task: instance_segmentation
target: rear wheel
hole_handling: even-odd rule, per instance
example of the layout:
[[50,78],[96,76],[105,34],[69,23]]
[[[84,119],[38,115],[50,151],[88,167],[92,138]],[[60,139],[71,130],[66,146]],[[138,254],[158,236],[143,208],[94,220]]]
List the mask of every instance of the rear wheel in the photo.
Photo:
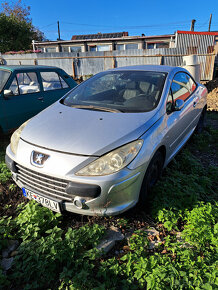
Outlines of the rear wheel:
[[154,186],[160,177],[162,173],[164,163],[164,159],[163,154],[159,151],[157,151],[150,162],[144,177],[141,188],[139,199],[139,204],[140,206],[144,206],[147,196],[151,191]]

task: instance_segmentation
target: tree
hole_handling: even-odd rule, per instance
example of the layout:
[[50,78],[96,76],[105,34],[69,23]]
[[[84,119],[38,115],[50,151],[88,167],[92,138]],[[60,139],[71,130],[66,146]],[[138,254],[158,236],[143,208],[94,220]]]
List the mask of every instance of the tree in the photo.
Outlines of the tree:
[[31,22],[31,18],[30,20],[28,17],[30,14],[30,6],[27,6],[22,4],[22,0],[18,0],[18,1],[14,3],[12,1],[11,5],[8,1],[6,1],[1,4],[2,8],[2,13],[3,13],[7,16],[12,16],[21,21]]
[[15,3],[10,3],[6,1],[1,4],[2,8],[0,12],[0,52],[14,51],[32,49],[31,44],[33,39],[41,41],[45,39],[44,34],[39,30],[33,26],[31,18],[29,18],[30,14],[30,7],[22,4],[22,0],[19,0]]

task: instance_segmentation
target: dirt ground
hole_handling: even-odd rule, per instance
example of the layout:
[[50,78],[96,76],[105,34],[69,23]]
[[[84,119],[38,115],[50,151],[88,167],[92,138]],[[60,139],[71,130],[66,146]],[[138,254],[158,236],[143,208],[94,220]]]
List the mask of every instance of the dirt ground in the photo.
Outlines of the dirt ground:
[[207,82],[201,82],[207,87],[208,91],[208,95],[207,99],[208,111],[218,111],[218,78],[215,78],[217,79]]

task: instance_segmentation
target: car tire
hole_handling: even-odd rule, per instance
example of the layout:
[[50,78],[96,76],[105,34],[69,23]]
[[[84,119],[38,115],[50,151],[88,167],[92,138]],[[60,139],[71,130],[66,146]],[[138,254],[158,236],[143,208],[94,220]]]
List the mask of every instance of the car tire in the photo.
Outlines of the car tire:
[[162,153],[160,152],[162,151],[157,151],[154,155],[150,162],[145,174],[141,187],[139,198],[138,205],[143,208],[146,204],[147,197],[148,195],[151,191],[155,184],[156,184],[162,173],[164,162],[164,158]]
[[198,132],[198,134],[202,133],[206,126],[206,107],[202,112],[199,120],[195,130],[197,134]]

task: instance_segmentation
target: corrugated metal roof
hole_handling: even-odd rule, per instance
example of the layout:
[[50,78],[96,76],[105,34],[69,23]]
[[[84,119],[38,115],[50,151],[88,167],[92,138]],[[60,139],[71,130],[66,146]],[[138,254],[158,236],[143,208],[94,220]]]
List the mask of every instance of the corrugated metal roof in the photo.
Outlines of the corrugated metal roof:
[[204,32],[206,31],[202,32],[196,31],[179,31],[178,29],[177,33],[179,34],[183,34],[198,35],[218,35],[218,31],[208,32],[209,31]]

